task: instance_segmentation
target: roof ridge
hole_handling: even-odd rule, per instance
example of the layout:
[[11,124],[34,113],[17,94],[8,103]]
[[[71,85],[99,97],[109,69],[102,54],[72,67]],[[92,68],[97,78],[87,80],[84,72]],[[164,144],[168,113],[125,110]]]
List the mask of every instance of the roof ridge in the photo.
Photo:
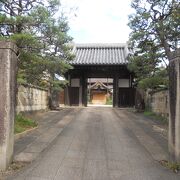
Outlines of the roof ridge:
[[103,47],[101,48],[107,47],[105,48],[118,47],[126,47],[127,45],[127,43],[80,43],[78,44],[79,43],[75,44],[75,47],[78,48],[100,48]]

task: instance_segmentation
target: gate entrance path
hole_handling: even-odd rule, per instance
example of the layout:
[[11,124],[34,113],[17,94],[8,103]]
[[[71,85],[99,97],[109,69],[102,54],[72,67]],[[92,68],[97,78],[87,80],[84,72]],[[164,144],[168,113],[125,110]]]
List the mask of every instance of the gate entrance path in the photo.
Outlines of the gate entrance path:
[[99,108],[90,107],[86,108],[81,108],[74,116],[71,122],[63,129],[61,133],[53,142],[47,150],[43,152],[41,156],[17,175],[9,178],[15,180],[94,180],[161,180],[180,180],[180,174],[176,174],[160,165],[159,161],[167,158],[167,140],[157,132],[153,131],[152,126],[154,125],[152,121],[148,120],[125,109],[107,108]]

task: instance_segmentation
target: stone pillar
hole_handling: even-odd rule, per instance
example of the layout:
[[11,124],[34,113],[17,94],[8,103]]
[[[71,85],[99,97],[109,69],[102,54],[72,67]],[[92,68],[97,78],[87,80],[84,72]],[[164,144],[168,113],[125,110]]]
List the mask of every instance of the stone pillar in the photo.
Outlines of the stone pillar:
[[16,46],[11,42],[4,41],[0,41],[0,170],[5,170],[11,162],[13,157],[14,137],[14,119],[15,115],[16,87],[16,80],[17,62],[17,58],[16,54],[17,50]]
[[180,49],[179,49],[173,53],[172,54],[170,62],[169,75],[169,99],[170,106],[169,119],[169,149],[171,160],[176,160],[174,161],[180,162]]

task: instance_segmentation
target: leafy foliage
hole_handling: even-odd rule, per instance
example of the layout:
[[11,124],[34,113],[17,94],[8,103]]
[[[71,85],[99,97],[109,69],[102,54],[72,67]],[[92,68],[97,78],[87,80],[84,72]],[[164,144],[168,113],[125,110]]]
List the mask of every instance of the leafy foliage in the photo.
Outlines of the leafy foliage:
[[57,17],[56,13],[59,12],[60,5],[59,0],[43,0],[45,1],[37,0],[0,0],[0,39],[14,40],[19,49],[19,70],[18,77],[20,81],[31,83],[36,85],[40,85],[46,80],[45,86],[49,86],[54,79],[55,73],[61,75],[67,71],[71,67],[67,62],[75,57],[71,54],[72,47],[68,45],[72,39],[68,34],[69,29],[67,19],[63,14],[59,13],[61,16]]
[[139,87],[146,90],[147,89],[152,89],[154,90],[159,89],[163,89],[167,87],[168,85],[168,79],[166,77],[154,76],[155,77],[146,78],[140,81],[139,82]]
[[153,64],[153,61],[150,59],[148,60],[141,57],[140,57],[135,58],[134,56],[134,58],[132,62],[132,58],[130,63],[128,66],[129,69],[135,73],[136,77],[136,82],[138,87],[143,89],[145,90],[149,89],[156,90],[163,89],[167,88],[169,83],[168,76],[168,72],[167,68],[162,67],[158,67],[158,65],[157,63]]
[[159,83],[163,85],[167,84],[167,72],[166,77],[158,76],[158,72],[160,71],[159,64],[163,63],[168,70],[168,62],[171,58],[171,52],[179,48],[180,44],[180,3],[176,0],[133,0],[131,5],[135,12],[129,16],[129,26],[132,30],[130,35],[130,39],[131,45],[134,50],[134,55],[129,58],[130,62],[129,69],[135,72],[137,77],[137,80],[144,88],[148,86],[152,88],[157,87]]
[[141,54],[147,53],[153,55],[156,53],[155,55],[162,60],[165,57],[169,59],[170,57],[170,52],[178,48],[180,41],[180,34],[179,36],[180,30],[180,3],[176,0],[133,0],[131,6],[135,9],[135,13],[129,16],[129,26],[132,30],[131,39],[133,46],[137,49],[136,53]]

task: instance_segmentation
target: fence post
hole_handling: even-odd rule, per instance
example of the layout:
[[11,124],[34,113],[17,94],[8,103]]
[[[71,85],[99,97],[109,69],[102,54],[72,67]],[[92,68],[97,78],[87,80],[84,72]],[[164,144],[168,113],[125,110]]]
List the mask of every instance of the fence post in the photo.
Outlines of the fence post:
[[180,49],[179,49],[172,53],[172,54],[170,62],[169,77],[169,101],[170,105],[169,119],[169,149],[171,160],[176,160],[174,161],[180,162]]
[[15,44],[9,41],[0,41],[0,170],[5,170],[11,162],[13,157],[14,137],[14,123],[15,111],[16,89],[16,82],[17,60],[17,54],[16,56],[17,50]]

